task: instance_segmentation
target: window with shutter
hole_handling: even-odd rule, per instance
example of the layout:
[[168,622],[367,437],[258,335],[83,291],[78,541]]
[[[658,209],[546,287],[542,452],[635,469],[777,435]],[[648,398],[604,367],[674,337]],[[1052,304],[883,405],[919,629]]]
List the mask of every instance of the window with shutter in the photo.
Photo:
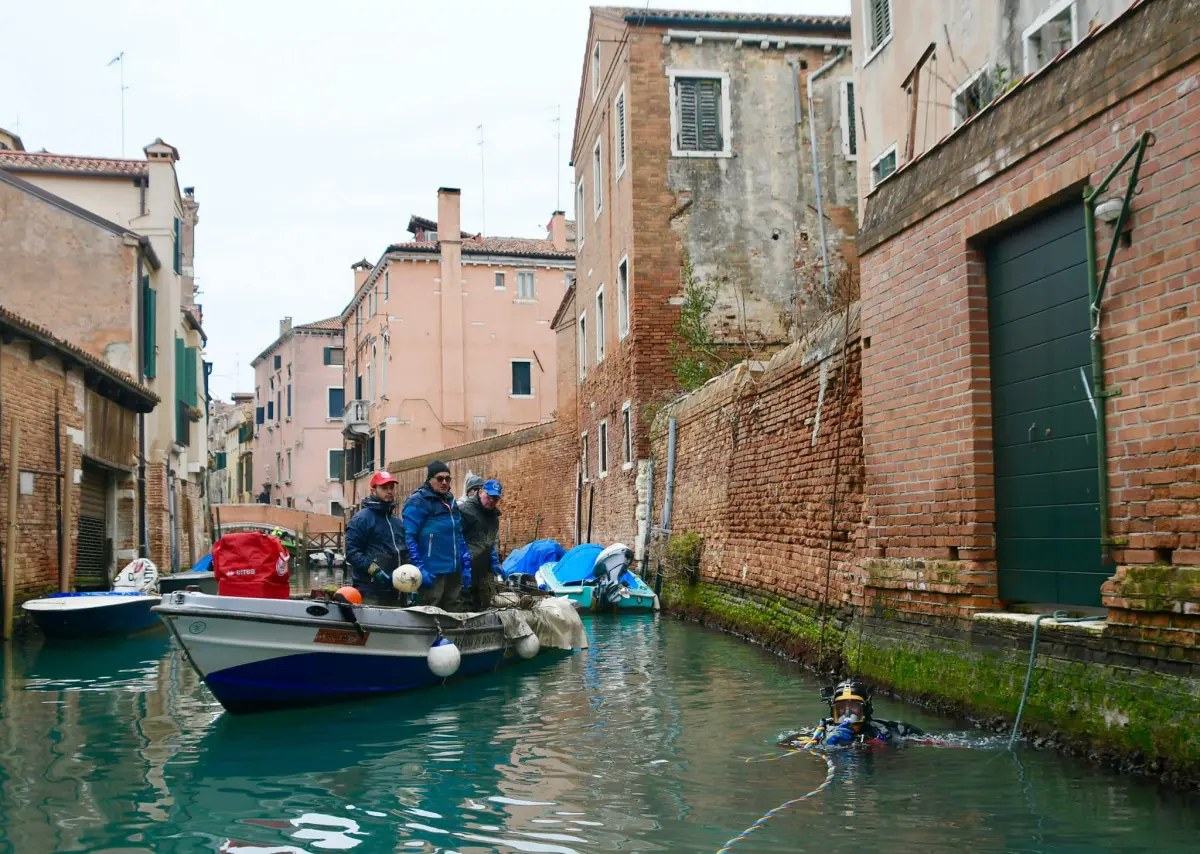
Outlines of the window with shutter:
[[878,50],[891,36],[890,4],[891,0],[867,0],[869,17],[867,35],[869,41],[868,50],[873,51]]
[[182,265],[181,222],[179,218],[174,218],[174,272],[181,275]]
[[675,77],[675,99],[676,129],[675,152],[725,152],[723,116],[724,83],[722,79],[707,77]]
[[616,148],[618,159],[618,178],[626,170],[626,131],[625,108],[625,93],[623,87],[616,100],[617,136]]
[[156,332],[157,310],[157,293],[151,286],[149,276],[144,276],[143,281],[143,372],[146,377],[152,379],[156,378],[157,345]]

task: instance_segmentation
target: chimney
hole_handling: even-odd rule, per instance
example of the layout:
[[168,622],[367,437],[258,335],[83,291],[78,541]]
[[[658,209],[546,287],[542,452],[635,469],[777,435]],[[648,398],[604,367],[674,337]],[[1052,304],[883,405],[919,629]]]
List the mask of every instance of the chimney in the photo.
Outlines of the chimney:
[[438,189],[438,237],[440,242],[461,242],[461,193],[459,189],[443,187]]
[[373,266],[365,258],[351,265],[351,268],[354,272],[354,283],[353,294],[356,294],[373,270]]
[[292,318],[289,316],[280,320],[279,324],[280,336],[281,336],[292,330]]
[[564,211],[554,211],[547,227],[547,239],[551,240],[556,251],[563,252],[567,251],[566,220]]

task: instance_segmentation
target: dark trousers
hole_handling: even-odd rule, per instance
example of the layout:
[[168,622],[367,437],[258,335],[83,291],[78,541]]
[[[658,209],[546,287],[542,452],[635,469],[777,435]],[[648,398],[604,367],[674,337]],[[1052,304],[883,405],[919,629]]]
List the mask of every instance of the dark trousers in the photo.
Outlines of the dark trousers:
[[462,591],[462,573],[448,573],[434,576],[434,584],[429,587],[422,587],[418,593],[417,605],[438,607],[449,612],[457,612],[461,610],[460,604]]

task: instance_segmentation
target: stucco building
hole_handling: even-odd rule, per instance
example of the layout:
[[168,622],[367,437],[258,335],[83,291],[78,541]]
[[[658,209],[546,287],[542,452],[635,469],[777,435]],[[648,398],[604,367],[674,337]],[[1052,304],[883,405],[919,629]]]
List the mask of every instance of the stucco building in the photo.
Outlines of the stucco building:
[[[177,178],[178,150],[158,139],[146,148],[144,161],[96,158],[0,149],[0,173],[10,176],[7,215],[0,218],[0,303],[148,386],[162,402],[140,419],[138,456],[145,462],[147,553],[163,569],[188,567],[208,550],[203,482],[208,459],[203,421],[206,407],[206,366],[201,356],[205,340],[200,309],[194,299],[192,250],[198,207],[190,188],[181,191]],[[111,248],[114,242],[141,249],[121,257]],[[97,288],[98,272],[111,284]],[[100,233],[81,223],[101,223]]]
[[280,320],[280,335],[251,362],[255,372],[253,458],[253,490],[256,497],[265,491],[270,504],[325,514],[343,515],[342,467],[342,380],[343,340],[341,320],[336,317],[294,326],[290,317]]
[[490,237],[461,230],[461,201],[458,189],[442,188],[438,194],[437,221],[413,215],[408,226],[413,239],[388,246],[374,266],[364,261],[354,265],[354,296],[342,315],[346,344],[345,380],[347,457],[348,502],[360,501],[370,473],[393,461],[552,420],[557,409],[556,344],[551,318],[575,274],[574,248],[569,238],[571,225],[562,212],[553,213],[544,239]]
[[679,391],[674,364],[680,339],[676,327],[688,289],[684,268],[690,264],[692,284],[706,289],[714,300],[705,322],[709,349],[761,360],[785,346],[827,307],[826,271],[833,282],[853,262],[856,225],[855,140],[849,18],[593,8],[586,40],[572,152],[576,176],[578,282],[556,317],[557,332],[574,340],[580,490],[594,496],[593,539],[643,543],[646,470],[654,411]]
[[208,425],[208,446],[210,458],[207,476],[209,501],[211,505],[254,502],[257,494],[253,474],[254,415],[254,395],[250,393],[235,393],[231,403],[214,399],[210,401]]

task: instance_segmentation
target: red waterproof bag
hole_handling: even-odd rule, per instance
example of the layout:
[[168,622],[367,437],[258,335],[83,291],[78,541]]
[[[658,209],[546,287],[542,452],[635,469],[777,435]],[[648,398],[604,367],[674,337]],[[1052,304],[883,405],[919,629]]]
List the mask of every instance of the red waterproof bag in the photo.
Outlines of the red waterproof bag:
[[213,547],[212,559],[219,595],[253,598],[289,599],[289,584],[288,553],[278,539],[258,532],[226,534]]

